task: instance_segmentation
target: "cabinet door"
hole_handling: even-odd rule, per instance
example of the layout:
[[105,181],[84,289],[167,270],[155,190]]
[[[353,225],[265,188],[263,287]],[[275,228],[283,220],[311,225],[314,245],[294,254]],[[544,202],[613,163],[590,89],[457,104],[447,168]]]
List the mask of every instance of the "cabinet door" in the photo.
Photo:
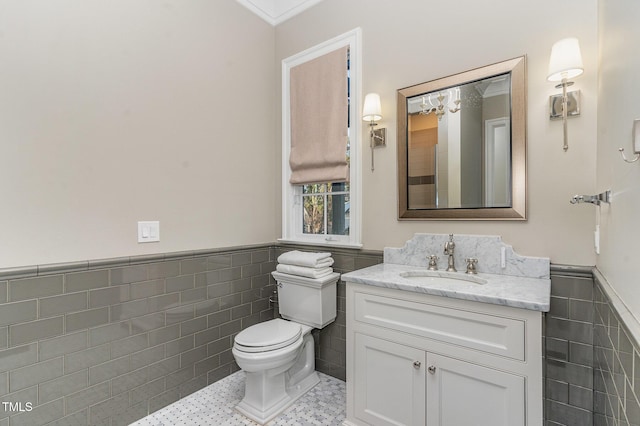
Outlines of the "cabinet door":
[[463,425],[486,426],[525,426],[525,381],[523,377],[443,356],[429,353],[426,358],[429,370],[427,374],[427,425],[432,426],[459,426]]
[[408,425],[425,426],[425,355],[424,351],[365,335],[355,333],[354,398],[355,417],[371,425]]

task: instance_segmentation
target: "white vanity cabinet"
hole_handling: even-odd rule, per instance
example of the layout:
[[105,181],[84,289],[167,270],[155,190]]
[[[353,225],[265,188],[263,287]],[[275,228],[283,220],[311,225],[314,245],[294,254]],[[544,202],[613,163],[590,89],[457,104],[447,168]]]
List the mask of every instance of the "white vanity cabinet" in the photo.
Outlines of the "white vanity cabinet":
[[421,293],[347,282],[347,418],[344,425],[511,426],[539,426],[543,425],[542,389],[542,312],[538,311],[430,295]]

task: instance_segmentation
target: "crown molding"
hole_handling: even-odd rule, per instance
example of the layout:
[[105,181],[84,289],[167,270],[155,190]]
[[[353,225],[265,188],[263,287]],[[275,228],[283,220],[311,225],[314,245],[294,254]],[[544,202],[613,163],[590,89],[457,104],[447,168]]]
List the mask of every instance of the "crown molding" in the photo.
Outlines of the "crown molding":
[[323,0],[235,0],[239,3],[273,26],[277,26],[279,24],[304,11]]

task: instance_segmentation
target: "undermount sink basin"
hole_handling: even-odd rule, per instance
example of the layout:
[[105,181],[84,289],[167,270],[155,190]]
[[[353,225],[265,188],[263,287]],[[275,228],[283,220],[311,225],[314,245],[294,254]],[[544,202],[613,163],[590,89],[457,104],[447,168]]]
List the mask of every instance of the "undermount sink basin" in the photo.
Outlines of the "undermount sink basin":
[[423,285],[430,285],[465,284],[469,284],[469,283],[482,285],[487,283],[487,280],[478,277],[473,275],[458,272],[457,273],[442,271],[415,270],[417,271],[409,271],[400,273],[401,277],[414,281]]

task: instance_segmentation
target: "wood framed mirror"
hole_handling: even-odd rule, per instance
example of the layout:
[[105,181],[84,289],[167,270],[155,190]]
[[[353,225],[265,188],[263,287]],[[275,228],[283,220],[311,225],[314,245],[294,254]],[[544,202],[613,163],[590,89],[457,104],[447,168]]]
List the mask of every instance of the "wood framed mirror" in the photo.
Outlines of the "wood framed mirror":
[[398,219],[403,220],[526,220],[527,204],[526,171],[526,60],[524,56],[401,89],[397,91],[398,127],[397,143],[398,163]]

